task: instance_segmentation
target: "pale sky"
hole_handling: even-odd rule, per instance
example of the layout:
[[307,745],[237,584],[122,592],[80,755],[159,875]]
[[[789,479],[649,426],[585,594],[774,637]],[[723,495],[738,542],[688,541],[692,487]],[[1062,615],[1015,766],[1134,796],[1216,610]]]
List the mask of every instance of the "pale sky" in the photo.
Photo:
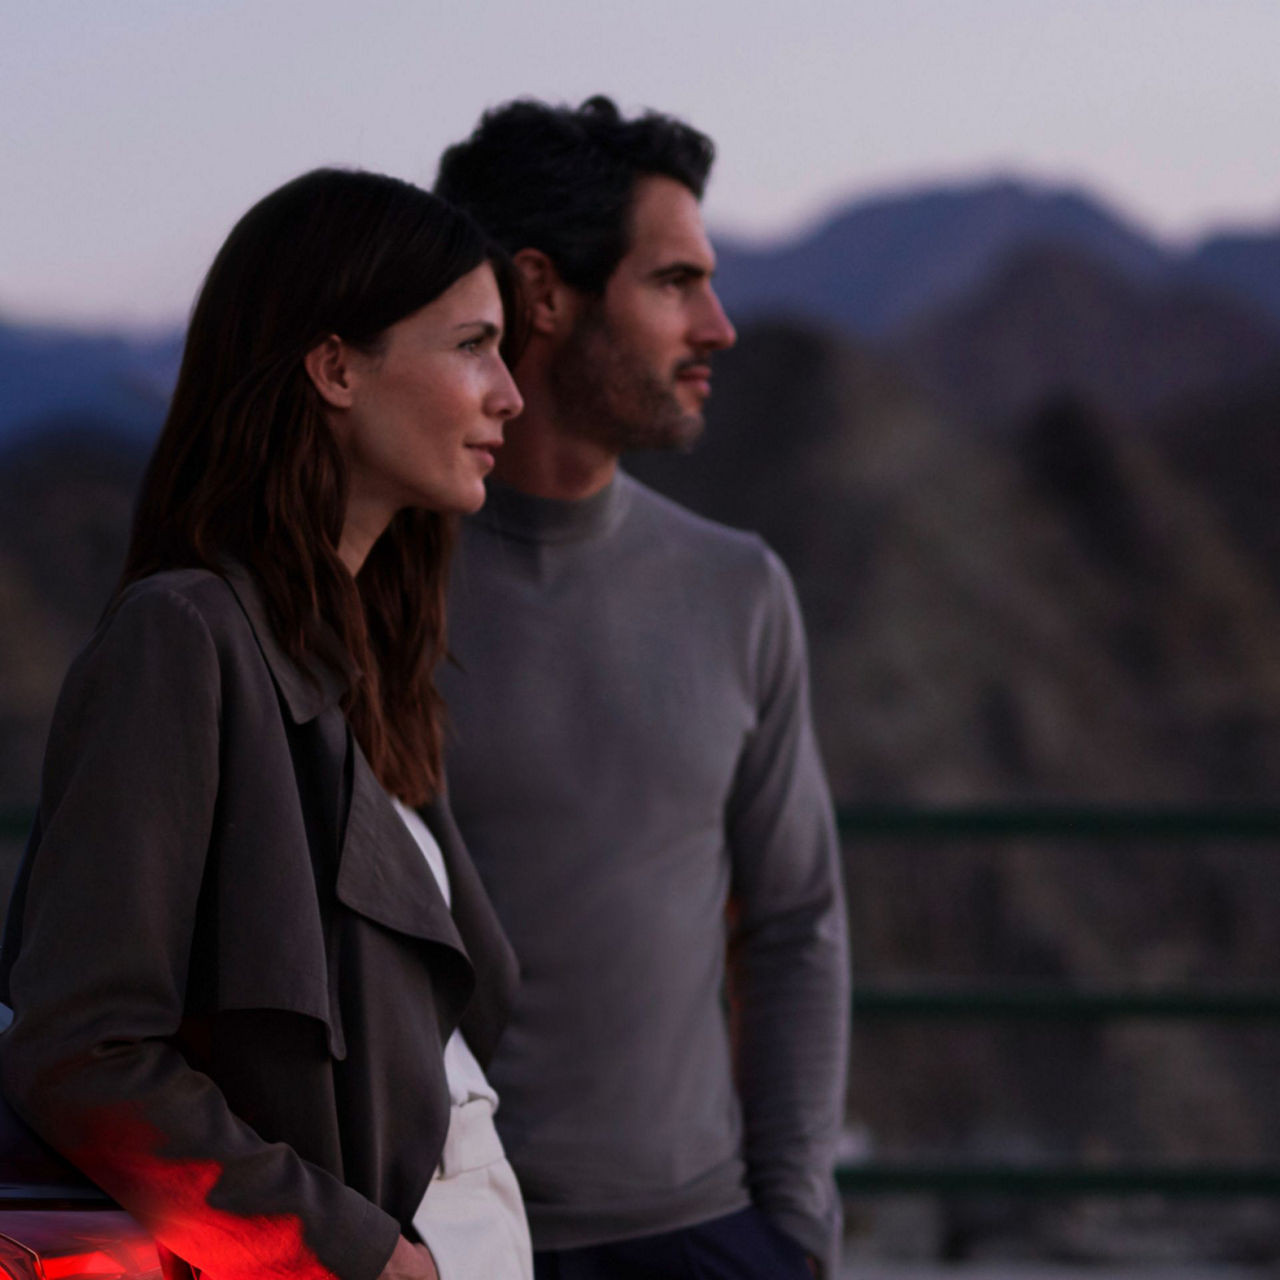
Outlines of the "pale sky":
[[282,181],[320,163],[356,164],[429,184],[442,146],[468,133],[482,108],[519,94],[571,102],[603,90],[629,110],[652,106],[683,116],[716,138],[720,155],[704,208],[713,230],[766,239],[791,236],[850,198],[924,183],[1014,173],[1046,182],[1085,185],[1148,230],[1178,242],[1220,225],[1280,227],[1280,0],[649,0],[624,4],[601,0],[360,0],[0,0],[0,319],[158,326],[183,320],[204,270],[230,226],[250,204]]

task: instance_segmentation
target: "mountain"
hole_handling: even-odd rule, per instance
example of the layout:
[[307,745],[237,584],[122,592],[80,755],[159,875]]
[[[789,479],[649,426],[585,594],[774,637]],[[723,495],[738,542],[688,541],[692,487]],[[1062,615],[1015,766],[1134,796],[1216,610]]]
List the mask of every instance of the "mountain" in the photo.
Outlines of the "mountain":
[[113,334],[85,334],[61,329],[0,323],[0,444],[41,422],[81,415],[104,426],[145,440],[153,436],[161,423],[181,354],[182,334],[170,334],[152,338],[131,338]]
[[[1084,196],[1005,183],[930,191],[859,205],[806,241],[771,252],[722,249],[721,289],[742,330],[738,347],[719,356],[705,439],[689,457],[629,457],[631,471],[706,515],[761,532],[791,566],[810,635],[815,718],[834,792],[842,803],[929,805],[1067,802],[1144,806],[1271,805],[1280,789],[1280,528],[1280,378],[1267,237],[1218,239],[1185,256],[1164,250]],[[1206,842],[965,841],[938,848],[923,838],[851,842],[846,854],[857,971],[865,981],[1019,981],[1114,987],[1271,984],[1280,905],[1266,848]],[[1108,1024],[1061,1028],[876,1024],[859,1027],[849,1103],[879,1154],[931,1158],[1265,1164],[1280,1144],[1276,1038],[1196,1024]],[[178,339],[129,340],[8,327],[0,335],[0,805],[29,810],[54,697],[69,658],[84,640],[120,568],[134,489],[177,362]],[[1106,1211],[1064,1203],[1021,1225],[1020,1255],[1118,1259],[1124,1230],[1183,1258],[1209,1246],[1239,1260],[1280,1257],[1280,1206],[1266,1204],[1236,1233],[1233,1208],[1125,1202]],[[952,1254],[960,1257],[984,1231],[980,1203],[934,1208]],[[759,306],[791,309],[793,319],[749,320]],[[17,859],[17,841],[0,830],[0,866]]]
[[1181,405],[1171,409],[1153,429],[1176,471],[1208,496],[1222,524],[1257,562],[1280,593],[1280,523],[1275,516],[1280,489],[1280,369],[1270,376],[1238,387],[1208,404]]
[[[791,566],[809,630],[815,718],[833,788],[844,803],[924,805],[1055,802],[1162,807],[1271,804],[1280,785],[1280,562],[1266,513],[1280,487],[1276,394],[1180,406],[1188,452],[1170,445],[1176,430],[1122,431],[1080,396],[1048,396],[996,433],[964,431],[879,348],[793,323],[745,325],[738,347],[719,359],[705,438],[688,457],[628,457],[628,469],[709,516],[760,530]],[[868,984],[1020,982],[1082,987],[1265,985],[1273,968],[1280,904],[1264,848],[1208,842],[968,839],[941,844],[922,837],[850,840],[846,851],[857,974]],[[1280,1138],[1275,1041],[1204,1025],[898,1025],[867,1021],[857,1031],[849,1100],[878,1154],[942,1162],[961,1153],[986,1161],[1245,1162],[1266,1160]],[[1280,1253],[1280,1209],[1254,1215],[1217,1201],[1203,1212],[1125,1202],[1096,1212],[1067,1202],[985,1219],[961,1205],[937,1209],[940,1233],[959,1255],[1005,1228],[1019,1256],[1128,1257],[1144,1247],[1223,1257]],[[1244,492],[1253,495],[1247,518],[1228,519]],[[1216,431],[1238,425],[1215,450]]]
[[801,240],[766,249],[750,249],[731,240],[717,240],[719,262],[717,285],[729,314],[745,319],[773,313],[826,322],[850,333],[877,338],[898,330],[927,311],[946,306],[975,287],[1010,254],[1034,245],[1061,244],[1094,255],[1130,280],[1148,280],[1169,270],[1173,259],[1146,235],[1081,191],[1040,187],[1011,179],[952,187],[938,187],[860,202]]
[[[1279,386],[1182,406],[1156,430],[1123,432],[1081,396],[1048,396],[995,433],[964,430],[884,347],[793,322],[744,325],[739,345],[718,360],[705,440],[688,456],[635,455],[627,468],[711,517],[760,530],[791,566],[810,633],[815,716],[834,792],[843,803],[918,804],[1064,802],[1166,806],[1273,803],[1280,782],[1280,555],[1268,511],[1280,481]],[[907,838],[851,841],[846,851],[857,974],[868,983],[1025,981],[1101,987],[1265,985],[1272,980],[1280,905],[1266,848],[1207,844],[959,841],[943,847]],[[858,1028],[849,1103],[880,1155],[927,1159],[1266,1162],[1280,1143],[1276,1038],[1197,1025],[896,1026],[869,1020]],[[143,450],[100,424],[64,422],[0,453],[0,804],[30,806],[53,698],[68,658],[85,638],[118,570]],[[1051,1220],[1022,1226],[1021,1249],[1046,1256],[1073,1238],[1076,1258],[1115,1252],[1129,1213],[1147,1242],[1230,1240],[1234,1209],[1213,1202],[1211,1226],[1186,1209],[1126,1203],[1104,1220],[1059,1204]],[[1280,1255],[1280,1208],[1268,1207],[1254,1233],[1259,1257]],[[992,1232],[946,1207],[954,1253]]]
[[931,189],[861,202],[806,237],[771,249],[749,250],[730,242],[721,247],[717,284],[727,309],[740,322],[779,316],[876,343],[952,420],[984,429],[1005,428],[1047,396],[1069,391],[1081,396],[1117,425],[1131,427],[1189,396],[1209,397],[1280,367],[1280,236],[1219,236],[1186,253],[1171,252],[1085,193],[1005,180]]
[[45,420],[43,426],[0,448],[0,721],[0,806],[31,804],[36,796],[39,763],[54,697],[71,658],[88,637],[122,568],[134,493],[146,459],[146,448],[135,435],[118,431],[110,420],[71,418]]
[[[744,328],[738,347],[719,358],[705,439],[689,457],[637,455],[626,460],[633,473],[712,518],[760,531],[791,566],[810,631],[819,730],[836,793],[848,801],[948,803],[1066,799],[1141,804],[1268,800],[1280,778],[1280,665],[1269,637],[1280,633],[1280,597],[1255,542],[1265,525],[1230,527],[1221,516],[1227,477],[1215,484],[1171,459],[1162,435],[1118,430],[1108,415],[1078,395],[1054,394],[1031,404],[1000,433],[966,431],[880,348],[776,321]],[[1219,457],[1218,468],[1243,484],[1259,455]]]
[[1047,397],[1070,391],[1090,403],[1118,425],[1134,426],[1187,397],[1209,398],[1223,388],[1249,383],[1269,369],[1280,369],[1280,330],[1260,310],[1180,272],[1138,278],[1099,257],[1067,246],[1042,244],[1011,252],[979,286],[949,306],[944,305],[901,328],[887,346],[928,395],[969,424],[989,428],[1007,426]]
[[1218,287],[1225,293],[1248,299],[1280,326],[1280,233],[1234,233],[1214,236],[1199,245],[1189,257],[1188,267],[1195,276]]
[[830,325],[847,334],[876,339],[894,338],[932,313],[951,309],[983,288],[1012,260],[1046,248],[1090,258],[1131,286],[1150,287],[1160,283],[1215,290],[1280,330],[1280,232],[1219,233],[1182,252],[1166,247],[1090,194],[1078,190],[1003,179],[955,186],[938,186],[859,201],[806,235],[775,245],[753,248],[729,238],[715,237],[719,255],[717,285],[730,316],[743,321],[775,315]]
[[[945,398],[968,387],[959,400],[976,420],[1021,410],[1038,394],[1083,375],[1085,391],[1110,413],[1140,413],[1170,397],[1252,371],[1269,327],[1280,333],[1280,234],[1220,235],[1187,252],[1173,252],[1084,191],[1005,179],[963,185],[937,186],[857,202],[809,235],[766,249],[720,240],[717,284],[729,313],[738,322],[782,316],[887,344]],[[0,442],[50,416],[85,414],[146,440],[153,436],[179,361],[181,337],[129,338],[0,324]],[[1133,368],[1124,369],[1129,341],[1137,342]],[[1178,315],[1158,315],[1167,303]]]

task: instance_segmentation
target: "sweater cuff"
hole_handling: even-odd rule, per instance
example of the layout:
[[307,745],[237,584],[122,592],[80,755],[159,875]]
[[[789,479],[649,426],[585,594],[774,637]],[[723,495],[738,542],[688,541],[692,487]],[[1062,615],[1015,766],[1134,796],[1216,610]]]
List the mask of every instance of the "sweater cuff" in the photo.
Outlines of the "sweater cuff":
[[760,1206],[761,1210],[777,1228],[797,1243],[809,1255],[817,1261],[819,1267],[818,1274],[824,1280],[834,1280],[839,1273],[841,1234],[841,1216],[837,1207],[833,1206],[833,1212],[825,1219],[816,1219],[812,1216],[784,1206]]

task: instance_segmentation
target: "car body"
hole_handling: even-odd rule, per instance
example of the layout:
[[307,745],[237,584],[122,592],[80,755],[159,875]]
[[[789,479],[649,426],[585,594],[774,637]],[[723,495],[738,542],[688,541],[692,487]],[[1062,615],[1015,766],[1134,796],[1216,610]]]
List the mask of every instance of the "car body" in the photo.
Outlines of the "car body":
[[[191,1280],[192,1271],[159,1247],[135,1220],[42,1142],[0,1098],[0,1280]],[[0,1004],[0,1031],[10,1023],[13,1014]]]

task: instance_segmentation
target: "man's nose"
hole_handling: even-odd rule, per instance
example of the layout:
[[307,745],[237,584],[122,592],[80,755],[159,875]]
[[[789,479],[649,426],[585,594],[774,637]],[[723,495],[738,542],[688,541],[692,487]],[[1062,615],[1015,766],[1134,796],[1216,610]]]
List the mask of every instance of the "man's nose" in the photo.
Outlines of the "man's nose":
[[736,341],[736,331],[727,316],[714,289],[708,286],[704,304],[698,319],[694,339],[697,345],[708,350],[722,350],[731,347]]

